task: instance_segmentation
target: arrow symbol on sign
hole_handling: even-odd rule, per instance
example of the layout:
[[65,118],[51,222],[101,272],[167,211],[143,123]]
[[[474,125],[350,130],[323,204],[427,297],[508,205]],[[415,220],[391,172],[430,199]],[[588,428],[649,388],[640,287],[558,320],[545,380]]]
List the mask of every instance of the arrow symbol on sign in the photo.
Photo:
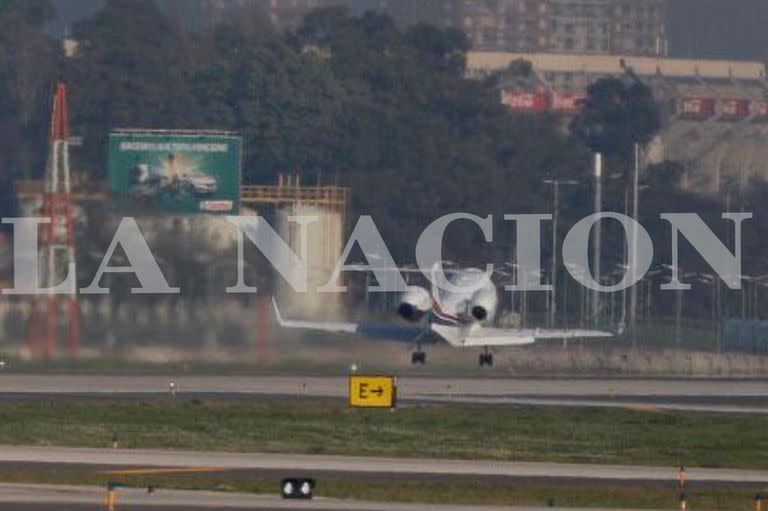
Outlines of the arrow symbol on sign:
[[371,390],[371,393],[375,394],[379,397],[381,397],[383,395],[384,391],[382,387],[380,385],[378,388],[374,389]]

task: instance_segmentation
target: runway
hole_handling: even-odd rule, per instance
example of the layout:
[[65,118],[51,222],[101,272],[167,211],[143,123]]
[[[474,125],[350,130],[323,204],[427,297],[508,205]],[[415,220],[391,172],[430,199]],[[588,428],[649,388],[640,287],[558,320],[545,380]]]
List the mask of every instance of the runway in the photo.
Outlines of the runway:
[[[418,504],[384,503],[318,498],[309,501],[283,500],[275,496],[263,496],[251,494],[193,491],[161,490],[148,495],[146,491],[131,489],[119,489],[117,499],[117,509],[129,509],[133,511],[184,511],[230,509],[261,509],[278,510],[282,509],[326,511],[537,511],[547,508],[515,507]],[[106,492],[103,488],[90,487],[12,484],[0,484],[0,508],[18,511],[103,511]],[[619,511],[614,509],[585,509],[568,508],[572,511]]]
[[[410,376],[398,378],[398,398],[400,402],[446,402],[503,405],[646,408],[700,412],[768,414],[768,382],[751,380],[572,379],[448,378]],[[0,400],[19,399],[34,397],[94,397],[141,398],[168,395],[172,384],[176,394],[194,397],[244,399],[268,396],[280,396],[346,399],[348,390],[347,377],[261,376],[123,376],[101,375],[32,375],[1,374],[0,379]]]
[[[494,461],[392,458],[321,455],[298,455],[263,453],[239,453],[151,450],[123,450],[83,448],[4,446],[0,451],[0,463],[22,465],[30,464],[71,465],[109,467],[113,470],[121,467],[198,468],[212,473],[230,470],[264,470],[294,474],[298,471],[311,474],[326,472],[362,475],[411,475],[442,477],[456,476],[631,481],[673,481],[676,473],[672,467],[522,462],[504,462]],[[719,483],[768,483],[768,471],[762,470],[699,468],[691,467],[686,469],[689,481]]]

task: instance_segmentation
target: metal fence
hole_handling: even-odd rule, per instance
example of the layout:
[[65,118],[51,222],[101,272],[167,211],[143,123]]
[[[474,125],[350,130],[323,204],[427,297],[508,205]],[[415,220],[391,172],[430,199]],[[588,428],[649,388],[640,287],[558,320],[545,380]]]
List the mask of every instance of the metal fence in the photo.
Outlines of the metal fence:
[[735,318],[730,318],[725,320],[722,344],[723,351],[759,354],[768,354],[768,321],[762,320],[754,320]]

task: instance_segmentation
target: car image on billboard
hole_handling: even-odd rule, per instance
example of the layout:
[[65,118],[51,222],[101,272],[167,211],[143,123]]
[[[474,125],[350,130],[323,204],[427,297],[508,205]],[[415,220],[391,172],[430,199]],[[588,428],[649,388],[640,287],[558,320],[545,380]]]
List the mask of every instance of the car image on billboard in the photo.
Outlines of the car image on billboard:
[[242,141],[240,137],[229,133],[187,132],[116,131],[110,135],[109,148],[109,172],[111,188],[115,195],[147,209],[177,214],[208,213],[236,214],[239,210]]

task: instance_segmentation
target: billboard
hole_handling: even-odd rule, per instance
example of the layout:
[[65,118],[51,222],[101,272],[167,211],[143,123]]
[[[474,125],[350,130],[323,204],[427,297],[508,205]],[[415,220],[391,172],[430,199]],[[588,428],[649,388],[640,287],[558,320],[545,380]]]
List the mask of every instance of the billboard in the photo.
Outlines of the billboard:
[[502,93],[502,103],[514,110],[530,112],[543,112],[549,109],[550,105],[549,97],[546,92],[533,92],[514,90],[504,90]]
[[584,102],[587,98],[587,95],[583,93],[562,93],[553,95],[552,108],[559,113],[566,115],[576,115],[581,109]]
[[109,154],[108,158],[110,186],[114,195],[149,210],[180,214],[235,214],[239,213],[242,158],[242,139],[238,135],[222,132],[174,132],[127,130],[112,132],[109,138]]
[[680,99],[678,113],[682,118],[694,120],[706,120],[716,116],[716,101],[714,98],[694,97],[685,97]]
[[750,116],[750,101],[747,99],[738,99],[730,98],[728,99],[721,99],[718,101],[716,110],[721,119],[726,120],[742,120]]

